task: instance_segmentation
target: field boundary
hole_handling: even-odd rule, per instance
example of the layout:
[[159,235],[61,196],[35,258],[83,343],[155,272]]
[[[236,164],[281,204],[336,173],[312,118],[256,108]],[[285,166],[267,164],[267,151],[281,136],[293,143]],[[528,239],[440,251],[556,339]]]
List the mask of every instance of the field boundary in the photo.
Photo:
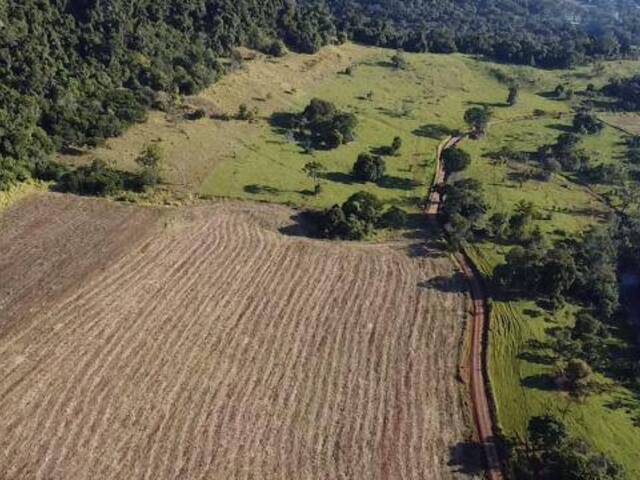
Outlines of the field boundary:
[[[483,278],[473,261],[463,248],[460,253],[453,255],[454,260],[464,275],[469,285],[473,309],[473,321],[471,333],[471,345],[466,368],[469,372],[471,401],[477,436],[483,450],[486,463],[486,475],[491,480],[502,480],[506,477],[503,472],[503,466],[495,440],[496,420],[495,400],[492,395],[487,362],[488,333],[490,326],[490,319],[486,291],[483,285]],[[446,138],[437,147],[436,173],[434,177],[436,181],[432,187],[425,213],[437,225],[437,215],[442,204],[441,192],[445,181],[445,174],[442,162],[442,152],[459,144],[464,138],[465,134]]]

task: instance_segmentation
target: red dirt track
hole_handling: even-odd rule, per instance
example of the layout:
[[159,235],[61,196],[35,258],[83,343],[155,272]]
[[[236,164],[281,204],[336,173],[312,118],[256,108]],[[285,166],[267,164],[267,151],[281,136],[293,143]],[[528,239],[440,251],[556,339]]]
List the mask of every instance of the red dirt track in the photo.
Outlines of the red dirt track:
[[[486,384],[484,358],[484,346],[485,330],[488,326],[488,312],[486,308],[486,295],[478,272],[468,255],[464,252],[455,255],[456,260],[469,284],[470,288],[473,308],[473,319],[471,337],[471,350],[469,358],[469,365],[472,408],[478,439],[482,446],[487,466],[486,475],[491,480],[502,480],[504,477],[501,466],[500,458],[494,439],[494,428]],[[435,182],[429,197],[429,202],[426,212],[433,222],[442,204],[441,191],[445,181],[445,174],[442,162],[442,153],[447,149],[453,147],[462,141],[464,136],[446,138],[438,147],[436,154],[436,169]]]

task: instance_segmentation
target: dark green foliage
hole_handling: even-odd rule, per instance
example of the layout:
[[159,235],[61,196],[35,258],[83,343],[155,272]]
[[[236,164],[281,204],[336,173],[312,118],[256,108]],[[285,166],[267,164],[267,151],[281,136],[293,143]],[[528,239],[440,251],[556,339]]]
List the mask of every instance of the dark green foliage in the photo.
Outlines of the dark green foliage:
[[360,240],[371,234],[379,223],[382,211],[382,203],[373,195],[366,192],[358,192],[350,197],[341,207],[337,205],[331,208],[324,213],[321,228],[323,235],[328,238],[339,238],[349,240]]
[[517,104],[519,94],[519,90],[517,86],[512,86],[509,88],[508,99],[507,97],[507,102],[509,106],[513,106]]
[[569,436],[566,428],[562,422],[554,417],[547,415],[531,418],[528,425],[526,442],[516,442],[511,461],[511,477],[520,480],[622,480],[626,478],[621,467],[604,455],[593,451],[588,445]]
[[403,51],[397,51],[391,58],[391,62],[395,69],[401,70],[405,70],[408,68],[408,64],[406,59],[402,52]]
[[577,315],[575,324],[572,333],[572,338],[579,340],[585,339],[591,336],[601,333],[603,326],[601,322],[588,312],[582,311]]
[[122,190],[125,184],[125,177],[122,173],[115,170],[108,166],[104,161],[99,160],[95,160],[89,165],[80,167],[63,175],[60,180],[58,187],[63,192],[75,193],[80,195],[99,196],[103,196],[112,195]]
[[553,449],[560,447],[568,438],[568,434],[565,425],[553,416],[547,415],[534,417],[529,420],[528,427],[528,433],[529,439],[536,450]]
[[533,246],[526,247],[516,246],[511,249],[507,255],[505,263],[497,267],[494,273],[494,280],[503,289],[518,293],[529,298],[544,298],[550,300],[557,304],[562,301],[575,282],[577,274],[577,268],[571,251],[563,247],[556,247],[547,251],[541,248]]
[[489,122],[490,118],[490,113],[486,108],[478,107],[472,107],[465,112],[464,119],[467,124],[473,128],[475,134],[484,134]]
[[267,52],[270,55],[276,57],[282,57],[286,55],[286,47],[282,41],[280,40],[274,40],[270,45]]
[[444,151],[442,155],[444,169],[447,175],[465,170],[471,165],[471,157],[467,151],[453,147],[455,148],[450,148]]
[[441,212],[446,222],[453,214],[458,214],[469,220],[472,223],[478,222],[487,211],[487,206],[482,194],[482,189],[480,183],[473,179],[465,179],[454,182],[456,183],[446,185],[444,192],[444,204]]
[[603,89],[603,93],[616,99],[619,107],[620,108],[627,111],[636,111],[640,110],[640,75],[637,75],[630,78],[622,79],[612,79]]
[[408,222],[408,216],[407,212],[400,208],[395,206],[391,206],[382,216],[380,220],[380,224],[383,228],[398,229],[404,228]]
[[361,153],[354,165],[353,170],[353,176],[358,180],[362,182],[378,182],[385,176],[386,165],[384,159],[380,156],[367,153]]
[[153,187],[159,183],[163,165],[163,152],[159,145],[155,144],[152,144],[145,147],[141,154],[137,157],[135,161],[140,168],[139,179],[139,183],[142,188]]
[[[539,241],[533,241],[531,234],[527,234],[527,247],[514,246],[507,255],[505,263],[497,267],[494,272],[494,280],[499,287],[505,291],[517,294],[525,298],[547,298],[557,303],[568,297],[591,307],[601,318],[610,319],[618,307],[619,298],[618,281],[616,272],[618,255],[615,242],[607,230],[594,230],[585,234],[583,238],[560,243],[549,249],[542,247]],[[517,240],[515,232],[520,230],[520,219],[529,218],[523,222],[529,225],[532,217],[522,210],[511,217],[510,226],[512,239]]]
[[616,4],[622,14],[613,18],[611,5],[589,3],[591,18],[578,26],[570,22],[571,12],[576,10],[575,2],[551,1],[522,2],[513,0],[488,1],[426,0],[405,1],[391,0],[329,0],[328,4],[336,17],[340,29],[346,31],[355,41],[392,48],[402,48],[408,51],[446,53],[458,51],[489,56],[499,61],[551,68],[567,68],[595,57],[610,57],[629,54],[634,44],[640,43],[636,27],[638,16],[636,5],[629,1]]
[[300,115],[293,117],[293,121],[290,127],[297,128],[302,136],[310,142],[314,147],[319,148],[333,149],[338,147],[343,144],[351,142],[354,138],[354,131],[358,123],[357,117],[353,114],[339,111],[334,104],[325,100],[314,98]]
[[604,124],[591,112],[580,112],[575,115],[573,122],[573,126],[574,130],[578,133],[593,135],[598,133],[604,128]]
[[153,104],[167,110],[175,93],[194,94],[220,76],[224,70],[217,57],[228,55],[234,46],[245,45],[268,50],[273,56],[284,53],[283,39],[294,49],[313,52],[337,36],[333,20],[326,8],[316,5],[297,5],[286,0],[241,0],[232,2],[225,0],[159,0],[151,2],[116,0],[106,2],[98,1],[8,0],[0,5],[0,155],[0,188],[24,178],[56,148],[95,146],[121,133],[129,126],[146,118],[146,112]]

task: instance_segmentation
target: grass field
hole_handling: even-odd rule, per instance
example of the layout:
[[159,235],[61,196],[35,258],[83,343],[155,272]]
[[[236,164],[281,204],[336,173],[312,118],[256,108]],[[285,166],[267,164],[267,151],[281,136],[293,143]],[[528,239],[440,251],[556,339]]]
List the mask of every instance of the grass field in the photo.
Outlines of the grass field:
[[283,235],[278,230],[290,226],[291,210],[285,207],[225,202],[181,209],[144,208],[104,201],[47,194],[21,200],[0,217],[0,267],[7,282],[0,286],[0,469],[3,480],[34,478],[284,479],[459,479],[470,478],[467,442],[471,437],[464,387],[456,378],[462,333],[470,304],[448,258],[411,257],[403,246],[324,242]]

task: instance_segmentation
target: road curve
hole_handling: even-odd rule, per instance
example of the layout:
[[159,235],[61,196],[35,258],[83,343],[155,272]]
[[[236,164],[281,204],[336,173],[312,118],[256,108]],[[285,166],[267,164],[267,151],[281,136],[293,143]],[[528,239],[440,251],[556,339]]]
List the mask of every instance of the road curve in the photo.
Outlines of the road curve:
[[[480,275],[472,261],[466,253],[462,251],[454,256],[470,286],[473,310],[471,353],[467,366],[470,376],[471,397],[473,413],[479,443],[481,444],[484,452],[487,466],[486,473],[489,480],[501,480],[505,478],[502,471],[500,459],[494,437],[494,425],[487,390],[487,384],[485,376],[484,349],[485,332],[489,324],[489,313],[487,307],[487,299]],[[442,159],[442,153],[449,148],[453,147],[463,140],[463,136],[447,137],[438,147],[436,154],[436,171],[426,210],[427,215],[435,222],[442,202],[441,194],[445,181],[445,176]]]

